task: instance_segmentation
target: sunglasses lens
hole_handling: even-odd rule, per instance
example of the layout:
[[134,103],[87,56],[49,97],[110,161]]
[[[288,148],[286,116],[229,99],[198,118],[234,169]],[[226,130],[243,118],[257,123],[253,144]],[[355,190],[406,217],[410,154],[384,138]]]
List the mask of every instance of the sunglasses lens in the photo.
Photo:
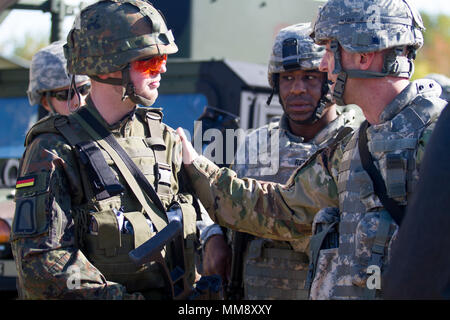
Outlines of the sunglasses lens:
[[132,67],[139,72],[147,74],[158,74],[164,62],[167,61],[167,55],[163,55],[161,56],[157,56],[146,60],[136,61],[132,62]]
[[[65,89],[67,90],[62,90],[54,92],[50,92],[52,93],[50,95],[56,98],[57,100],[62,101],[67,101],[68,99],[69,93],[69,89]],[[86,84],[79,87],[77,87],[77,89],[81,95],[86,95],[89,93],[91,86],[90,84]],[[76,95],[73,91],[72,94],[72,98],[75,94]]]
[[68,97],[68,90],[64,90],[56,92],[55,91],[54,96],[55,98],[60,101],[67,101]]
[[82,95],[87,95],[89,92],[91,87],[90,84],[86,84],[81,86],[78,88],[79,93]]

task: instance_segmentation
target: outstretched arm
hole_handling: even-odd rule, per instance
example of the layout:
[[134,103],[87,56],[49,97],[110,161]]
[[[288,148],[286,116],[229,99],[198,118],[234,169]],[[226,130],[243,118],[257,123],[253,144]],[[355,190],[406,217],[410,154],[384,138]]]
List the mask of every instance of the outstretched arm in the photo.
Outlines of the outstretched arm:
[[311,232],[311,226],[315,213],[323,207],[338,206],[337,187],[334,179],[329,170],[324,170],[324,163],[322,157],[318,157],[294,173],[288,184],[284,185],[244,178],[240,180],[233,171],[227,168],[220,168],[203,156],[199,156],[184,134],[183,130],[179,128],[177,131],[181,138],[183,145],[183,162],[195,191],[213,220],[226,227],[239,231],[250,233],[256,236],[288,241],[299,238]]

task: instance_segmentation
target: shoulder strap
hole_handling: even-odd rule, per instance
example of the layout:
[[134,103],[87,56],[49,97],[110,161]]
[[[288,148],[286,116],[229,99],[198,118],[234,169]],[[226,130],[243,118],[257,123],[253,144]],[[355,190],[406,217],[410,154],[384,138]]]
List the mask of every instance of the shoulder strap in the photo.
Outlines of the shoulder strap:
[[65,118],[65,116],[57,115],[49,115],[37,121],[29,130],[26,135],[24,144],[27,146],[32,142],[35,137],[43,133],[58,133],[58,131],[56,127],[55,126],[55,121],[60,118]]
[[380,173],[373,163],[373,159],[368,149],[368,145],[366,131],[369,125],[366,119],[361,125],[359,131],[359,136],[358,147],[361,159],[361,162],[364,169],[370,177],[374,185],[374,192],[378,197],[385,208],[389,213],[397,224],[399,227],[401,223],[404,216],[405,208],[404,206],[400,206],[394,199],[388,197],[385,183]]
[[[91,137],[99,143],[111,157],[116,164],[132,190],[151,219],[158,231],[162,230],[167,224],[166,210],[162,202],[153,187],[125,151],[119,144],[109,131],[93,116],[87,108],[82,108],[79,112],[73,114],[75,118]],[[146,194],[157,208],[157,210],[152,210],[148,202],[146,201],[142,190],[144,190]]]
[[83,181],[84,185],[89,183],[94,193],[93,196],[95,196],[98,201],[120,194],[124,189],[122,185],[119,182],[104,158],[99,148],[91,141],[83,141],[82,137],[71,128],[66,117],[56,118],[54,123],[55,127],[65,138],[68,142],[78,153],[79,159],[86,169],[88,182]]
[[155,160],[155,166],[154,170],[156,191],[160,194],[171,194],[171,180],[172,172],[171,165],[166,163],[166,146],[163,137],[163,130],[161,126],[162,115],[159,111],[148,110],[145,116],[149,131],[150,137],[146,139],[147,144],[150,146],[154,154]]

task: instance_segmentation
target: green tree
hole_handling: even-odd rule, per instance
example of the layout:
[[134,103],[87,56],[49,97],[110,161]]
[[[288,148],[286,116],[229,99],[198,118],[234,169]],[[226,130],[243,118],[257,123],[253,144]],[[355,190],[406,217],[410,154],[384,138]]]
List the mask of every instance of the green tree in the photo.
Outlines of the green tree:
[[441,14],[436,16],[431,16],[425,13],[421,13],[426,29],[424,33],[424,45],[418,52],[415,64],[415,72],[413,78],[416,79],[422,78],[428,74],[433,73],[438,73],[443,74],[449,77],[450,73],[450,16]]
[[14,45],[14,52],[13,50],[14,55],[18,56],[24,59],[31,61],[32,56],[39,50],[49,44],[48,35],[42,35],[38,37],[30,33],[27,33],[22,41],[15,39],[13,40],[15,44]]

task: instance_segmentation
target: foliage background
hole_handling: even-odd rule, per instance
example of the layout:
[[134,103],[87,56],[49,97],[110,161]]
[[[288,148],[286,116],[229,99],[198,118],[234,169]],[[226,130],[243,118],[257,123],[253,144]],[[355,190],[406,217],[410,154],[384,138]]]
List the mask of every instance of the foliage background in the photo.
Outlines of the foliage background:
[[[421,13],[426,29],[424,33],[424,46],[418,52],[415,64],[415,72],[412,79],[422,78],[428,74],[433,73],[439,73],[450,77],[450,16],[442,14],[436,15],[432,15],[422,12]],[[49,34],[42,33],[38,34],[31,30],[22,38],[0,39],[0,52],[2,52],[2,48],[7,42],[10,46],[12,42],[14,49],[13,54],[30,61],[34,53],[49,43]]]
[[444,15],[431,16],[425,13],[421,13],[426,29],[424,33],[424,45],[418,52],[415,64],[415,72],[413,78],[414,79],[422,78],[430,73],[439,73],[450,77],[450,16]]

